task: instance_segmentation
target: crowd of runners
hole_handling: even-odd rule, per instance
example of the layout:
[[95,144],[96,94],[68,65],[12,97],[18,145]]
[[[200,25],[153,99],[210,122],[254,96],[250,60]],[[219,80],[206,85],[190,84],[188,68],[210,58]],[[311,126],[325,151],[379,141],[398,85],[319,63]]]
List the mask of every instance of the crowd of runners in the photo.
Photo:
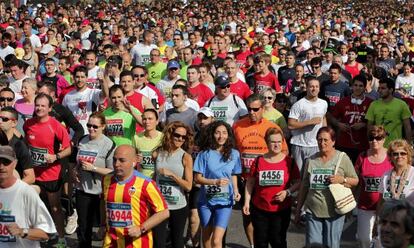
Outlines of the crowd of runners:
[[[342,232],[346,216],[357,216],[356,239],[360,247],[409,247],[414,241],[414,178],[412,137],[414,98],[414,2],[393,0],[373,1],[273,1],[251,0],[215,1],[151,1],[144,3],[132,1],[82,1],[78,3],[34,3],[16,0],[0,4],[0,247],[69,247],[65,236],[77,233],[78,248],[92,247],[92,240],[103,240],[103,247],[194,247],[215,248],[224,247],[227,228],[235,205],[240,206],[246,238],[251,247],[295,247],[287,242],[287,231],[291,222],[306,229],[306,247],[340,247]],[[357,205],[353,211],[344,211],[332,185],[351,189]]]

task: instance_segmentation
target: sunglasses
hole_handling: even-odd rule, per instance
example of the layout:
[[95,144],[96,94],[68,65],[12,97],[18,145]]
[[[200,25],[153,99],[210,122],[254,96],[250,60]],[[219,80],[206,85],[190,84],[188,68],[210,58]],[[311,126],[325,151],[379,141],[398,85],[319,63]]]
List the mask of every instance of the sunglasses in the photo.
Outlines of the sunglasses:
[[228,84],[224,86],[220,86],[219,88],[221,89],[225,89],[230,88],[230,84]]
[[273,97],[272,96],[263,97],[267,100],[273,100]]
[[0,158],[0,164],[2,164],[6,166],[10,165],[10,164],[13,162],[5,158]]
[[249,107],[247,108],[248,112],[249,112],[254,111],[252,112],[257,112],[262,108],[252,108]]
[[182,135],[174,132],[172,135],[174,135],[172,136],[178,139],[183,138],[181,139],[186,139],[186,135]]
[[134,78],[141,78],[145,76],[145,74],[133,74]]
[[99,127],[100,126],[90,124],[86,124],[87,128],[88,128],[91,129],[89,128],[98,129]]
[[280,53],[279,55],[282,56],[286,56],[288,54],[284,53]]
[[1,121],[3,122],[7,122],[11,120],[16,120],[13,118],[4,117],[0,116]]
[[240,43],[241,46],[247,46],[247,43]]
[[11,102],[15,99],[14,98],[10,97],[0,97],[0,102],[9,101],[7,102]]
[[109,33],[103,33],[103,35],[108,36],[111,34]]
[[371,141],[375,140],[378,141],[382,141],[380,140],[384,139],[384,137],[378,136],[371,136],[367,138],[369,139],[367,140]]
[[317,69],[321,67],[319,66],[313,66],[310,68],[315,69]]
[[392,152],[392,156],[394,157],[403,156],[407,156],[407,152]]

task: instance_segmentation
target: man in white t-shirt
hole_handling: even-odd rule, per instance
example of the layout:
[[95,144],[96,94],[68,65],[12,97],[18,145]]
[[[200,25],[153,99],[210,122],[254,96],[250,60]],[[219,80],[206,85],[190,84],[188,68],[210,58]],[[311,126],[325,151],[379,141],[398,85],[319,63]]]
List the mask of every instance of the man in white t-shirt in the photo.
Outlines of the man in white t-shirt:
[[157,49],[158,47],[157,46],[153,44],[154,39],[154,35],[151,31],[147,30],[145,31],[144,32],[143,37],[144,39],[142,43],[137,44],[132,48],[130,52],[133,59],[135,65],[139,65],[146,66],[149,62],[150,64],[150,53],[152,49]]
[[14,176],[14,173],[17,163],[16,155],[11,146],[0,146],[0,225],[1,229],[0,234],[0,247],[32,248],[36,248],[40,247],[39,240],[48,240],[50,235],[57,232],[52,219],[46,207],[35,190],[27,184]]
[[12,89],[15,94],[15,100],[21,99],[22,97],[21,93],[22,83],[24,79],[28,78],[25,73],[24,68],[24,62],[20,60],[13,60],[9,65],[12,77],[10,79],[10,83],[9,87]]
[[29,38],[31,42],[33,48],[35,52],[40,52],[42,45],[40,39],[37,35],[33,34],[32,33],[32,26],[28,24],[25,24],[23,27],[23,32],[25,36],[25,38]]
[[10,46],[9,45],[11,41],[11,37],[12,38],[10,33],[7,32],[3,34],[2,40],[0,46],[0,58],[4,61],[6,56],[10,54],[15,54],[14,48],[13,48]]
[[170,100],[170,96],[171,90],[176,81],[181,78],[179,74],[180,70],[180,64],[175,60],[170,60],[167,65],[167,75],[155,85],[158,88],[168,101]]
[[328,106],[326,101],[318,98],[318,96],[320,89],[320,83],[316,78],[312,77],[307,80],[307,95],[295,103],[291,108],[288,120],[288,127],[291,131],[292,136],[291,141],[292,146],[291,150],[292,156],[295,160],[298,166],[301,171],[305,163],[305,159],[319,151],[316,136],[317,132],[322,126],[326,126],[326,115]]
[[230,92],[230,79],[226,76],[220,76],[215,79],[215,83],[216,89],[215,91],[216,95],[206,102],[205,106],[210,108],[213,112],[216,120],[221,120],[227,122],[231,126],[233,126],[233,123],[238,120],[242,117],[248,114],[247,108],[245,104],[241,98],[234,94]]
[[74,71],[74,84],[76,88],[68,93],[63,99],[62,104],[70,109],[73,114],[82,126],[85,134],[89,133],[86,125],[88,121],[90,114],[98,110],[100,103],[103,102],[104,96],[103,92],[99,89],[94,89],[88,88],[87,79],[87,68],[83,66],[78,66]]

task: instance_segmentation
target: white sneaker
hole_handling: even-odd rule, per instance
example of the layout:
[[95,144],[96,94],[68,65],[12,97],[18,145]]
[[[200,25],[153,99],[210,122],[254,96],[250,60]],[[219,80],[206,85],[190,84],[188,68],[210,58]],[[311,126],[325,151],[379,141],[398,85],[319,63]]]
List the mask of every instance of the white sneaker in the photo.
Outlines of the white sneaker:
[[72,215],[67,218],[67,223],[65,227],[65,233],[69,235],[72,235],[76,230],[78,226],[77,219],[78,221],[78,216],[76,211],[74,208],[74,211]]

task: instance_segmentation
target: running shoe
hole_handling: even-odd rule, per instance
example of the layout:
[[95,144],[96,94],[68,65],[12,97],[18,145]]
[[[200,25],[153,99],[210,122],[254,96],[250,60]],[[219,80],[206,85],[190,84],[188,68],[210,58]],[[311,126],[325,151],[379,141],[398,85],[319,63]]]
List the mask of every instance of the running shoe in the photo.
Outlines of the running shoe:
[[78,221],[78,216],[76,210],[74,210],[73,214],[67,218],[67,223],[65,227],[65,233],[69,235],[72,235],[76,230],[78,226],[77,219]]

